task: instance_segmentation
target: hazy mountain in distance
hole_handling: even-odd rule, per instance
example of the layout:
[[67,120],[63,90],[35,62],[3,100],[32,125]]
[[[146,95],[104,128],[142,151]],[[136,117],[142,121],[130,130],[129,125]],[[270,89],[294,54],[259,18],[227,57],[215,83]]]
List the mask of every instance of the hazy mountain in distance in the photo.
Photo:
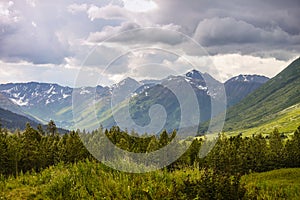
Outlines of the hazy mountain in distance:
[[27,122],[29,122],[33,127],[37,127],[38,123],[24,116],[16,114],[10,111],[0,108],[0,123],[2,127],[2,128],[6,128],[10,130],[21,129],[19,130],[24,130]]
[[[138,124],[143,125],[149,123],[148,108],[155,104],[166,106],[166,111],[170,115],[167,121],[166,128],[176,125],[176,119],[180,114],[178,103],[172,92],[166,90],[166,87],[181,87],[181,83],[187,83],[191,85],[197,97],[201,110],[201,122],[211,118],[211,98],[217,101],[222,90],[222,84],[207,73],[202,73],[196,70],[192,70],[183,75],[170,76],[161,80],[147,80],[137,81],[129,77],[116,84],[109,87],[102,87],[104,86],[75,88],[66,87],[55,84],[31,82],[27,83],[18,83],[0,84],[0,105],[9,110],[19,114],[28,116],[45,124],[51,119],[55,121],[57,126],[69,129],[74,128],[74,120],[85,128],[92,127],[96,127],[101,124],[108,128],[116,124],[113,118],[111,109],[112,103],[112,97],[116,98],[116,94],[121,98],[117,101],[121,105],[113,105],[117,111],[124,108],[124,100],[130,97],[130,111],[132,119]],[[261,85],[264,80],[258,76],[253,78],[248,76],[247,83],[241,83],[240,79],[229,80],[225,85],[229,86],[230,91],[227,95],[230,103],[236,103],[254,89],[258,82]],[[75,102],[77,110],[74,117],[72,103]],[[91,116],[97,114],[97,120]],[[248,87],[251,89],[239,89]],[[72,95],[75,97],[72,102]],[[219,112],[222,111],[220,107]]]
[[269,80],[267,77],[258,75],[240,75],[232,78],[226,81],[224,85],[225,87],[227,98],[227,106],[229,107],[234,105],[239,102],[252,92],[258,88]]
[[[199,116],[201,121],[205,121],[211,118],[211,98],[218,98],[218,91],[222,84],[207,74],[203,74],[195,69],[183,75],[177,76],[170,76],[160,81],[159,84],[152,83],[151,87],[143,85],[135,93],[131,95],[130,104],[130,118],[138,125],[143,127],[148,125],[152,122],[149,115],[150,108],[155,105],[160,105],[166,110],[166,122],[163,129],[171,130],[179,128],[181,118],[181,107],[180,103],[185,104],[189,101],[179,102],[177,98],[170,88],[174,88],[178,89],[182,92],[186,92],[184,89],[184,84],[189,84],[195,94],[201,111]],[[108,114],[101,123],[108,127],[116,124],[111,112],[109,116]],[[117,112],[126,114],[125,109],[127,107],[116,108]],[[209,81],[210,86],[217,86],[209,89],[206,81]],[[199,115],[199,113],[193,113],[194,109],[190,113],[191,115],[195,114]]]

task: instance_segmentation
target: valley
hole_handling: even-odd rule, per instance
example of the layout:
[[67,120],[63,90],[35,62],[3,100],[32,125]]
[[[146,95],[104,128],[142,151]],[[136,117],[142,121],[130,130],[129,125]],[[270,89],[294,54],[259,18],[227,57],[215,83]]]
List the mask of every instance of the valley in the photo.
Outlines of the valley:
[[[197,97],[201,111],[201,122],[209,120],[212,114],[210,106],[211,102],[211,98],[217,99],[219,94],[226,89],[227,103],[228,107],[237,103],[269,79],[258,75],[246,76],[240,76],[232,78],[223,85],[208,74],[203,74],[195,69],[181,76],[171,76],[162,80],[147,80],[139,81],[129,78],[109,87],[102,87],[104,86],[75,88],[65,87],[56,84],[40,83],[35,82],[25,83],[13,83],[0,85],[0,93],[2,100],[0,103],[0,107],[30,118],[40,123],[45,124],[52,119],[59,127],[71,130],[75,128],[74,120],[82,128],[90,130],[97,128],[100,124],[107,128],[116,124],[112,115],[112,109],[122,113],[122,103],[111,109],[111,100],[113,91],[121,91],[126,98],[130,98],[131,117],[140,125],[145,125],[149,122],[148,111],[151,106],[155,104],[160,104],[166,107],[168,115],[172,116],[164,128],[168,130],[176,129],[179,119],[180,112],[178,102],[176,104],[176,98],[171,93],[167,91],[167,87],[176,87],[182,81],[191,85]],[[77,98],[75,103],[78,108],[77,111],[83,115],[76,114],[76,117],[72,111],[72,106],[74,106],[74,99],[71,98]],[[138,89],[129,95],[125,93],[133,87]],[[203,77],[209,81],[213,88],[208,88]],[[95,112],[97,116],[97,121],[93,119],[89,119]],[[216,111],[215,115],[223,111],[223,109]],[[169,105],[165,105],[167,101]],[[79,102],[78,106],[76,102]]]
[[[27,83],[13,83],[0,85],[0,115],[1,120],[0,139],[0,198],[5,199],[101,199],[105,198],[118,199],[189,199],[196,198],[204,199],[298,199],[300,195],[298,178],[300,163],[300,107],[299,90],[300,58],[298,58],[272,79],[257,75],[240,75],[225,82],[224,86],[209,75],[193,70],[183,75],[173,76],[157,81],[137,81],[129,77],[110,87],[91,87],[73,88],[52,84],[31,82]],[[217,119],[226,111],[225,123],[223,132],[212,134],[219,136],[210,138],[210,133],[198,132],[199,137],[177,135],[176,126],[181,114],[180,105],[172,91],[167,88],[173,87],[179,88],[187,82],[196,94],[197,102],[202,109],[200,115],[201,122],[199,128],[204,131],[210,119]],[[130,116],[138,125],[145,126],[151,121],[148,111],[151,105],[159,104],[165,107],[167,116],[164,130],[158,134],[142,133],[120,128],[113,117],[113,112],[123,115],[127,101],[130,106]],[[227,93],[225,109],[212,112],[210,105],[212,101],[220,101],[222,89]],[[37,127],[39,123],[47,124],[50,119],[56,119],[57,126],[72,130],[57,129],[55,124]],[[121,95],[116,104],[111,103],[116,91]],[[203,77],[207,77],[215,87],[210,90]],[[161,154],[155,154],[163,147],[169,150]],[[75,121],[80,128],[73,131]],[[173,156],[177,158],[174,162],[169,162]],[[74,105],[78,111],[73,116]]]

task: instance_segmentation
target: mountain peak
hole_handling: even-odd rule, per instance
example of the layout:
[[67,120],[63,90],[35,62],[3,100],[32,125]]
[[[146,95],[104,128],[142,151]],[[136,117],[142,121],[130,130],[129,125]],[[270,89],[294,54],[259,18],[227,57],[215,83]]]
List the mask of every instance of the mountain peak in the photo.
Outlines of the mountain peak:
[[202,74],[203,76],[203,74],[195,69],[192,70],[186,73],[186,77],[189,77],[195,79],[203,79]]
[[133,88],[137,88],[142,85],[141,84],[141,83],[132,78],[128,77],[119,82],[113,85],[112,85],[111,89],[123,90],[125,91],[129,90]]
[[136,85],[140,83],[134,79],[130,77],[127,77],[121,81],[116,85],[120,86],[125,85],[130,85],[135,84]]
[[233,77],[227,81],[226,82],[226,83],[233,82],[248,82],[263,83],[267,82],[269,79],[269,78],[264,76],[258,75],[246,75],[240,74],[240,75]]

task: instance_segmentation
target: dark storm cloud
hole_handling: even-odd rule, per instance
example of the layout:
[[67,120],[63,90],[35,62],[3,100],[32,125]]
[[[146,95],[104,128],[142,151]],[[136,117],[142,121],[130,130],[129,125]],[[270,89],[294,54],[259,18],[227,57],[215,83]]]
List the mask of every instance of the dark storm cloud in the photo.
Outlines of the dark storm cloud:
[[285,44],[290,44],[288,45],[296,44],[300,44],[300,35],[291,35],[283,30],[279,27],[275,27],[268,30],[260,28],[248,23],[232,18],[213,18],[211,19],[205,19],[199,23],[195,32],[194,38],[202,44],[207,46],[216,45],[222,45],[240,43],[242,44],[247,43]]
[[286,53],[274,53],[274,49],[289,51],[300,51],[300,35],[293,35],[283,30],[277,26],[270,29],[266,29],[257,27],[244,21],[233,19],[235,18],[213,18],[211,19],[205,19],[199,23],[195,32],[194,37],[200,44],[204,45],[211,54],[224,53],[230,53],[239,52],[242,54],[253,54],[260,55],[264,54],[264,56],[275,57],[279,59],[289,59],[295,55],[290,54],[290,56],[286,56]]
[[[265,52],[264,54],[269,56],[283,57],[289,59],[296,53],[300,51],[299,45],[300,37],[300,25],[299,21],[300,17],[300,1],[296,0],[289,0],[285,1],[275,0],[276,1],[269,0],[263,1],[259,0],[247,1],[233,0],[229,1],[193,0],[188,1],[172,0],[156,1],[160,5],[159,10],[152,16],[157,23],[166,23],[175,22],[183,27],[180,30],[192,36],[194,35],[196,40],[201,44],[206,47],[209,52],[213,54],[220,53],[231,53],[240,52],[243,54],[254,54],[258,55],[258,52],[269,51],[276,49],[291,52],[289,56]],[[164,13],[164,15],[159,15],[159,13]]]
[[[126,9],[125,5],[131,0],[98,1],[94,0],[54,0],[50,1],[26,0],[14,0],[5,2],[0,0],[0,61],[7,62],[16,62],[27,61],[34,64],[65,64],[66,60],[72,60],[78,66],[89,52],[92,46],[116,34],[132,30],[141,29],[134,32],[123,34],[110,40],[110,48],[100,51],[101,55],[94,56],[86,63],[87,67],[99,66],[104,67],[107,62],[114,58],[112,55],[117,54],[123,47],[137,45],[144,47],[155,43],[163,47],[168,46],[175,49],[182,49],[188,56],[200,56],[203,51],[198,47],[191,46],[182,35],[167,30],[179,31],[193,38],[203,46],[210,55],[223,55],[230,54],[249,55],[259,58],[274,58],[286,61],[300,54],[300,0],[254,0],[250,1],[234,0],[190,0],[186,1],[178,0],[152,0],[157,4],[157,8],[144,12],[137,12],[133,9]],[[136,61],[123,59],[123,67]],[[146,27],[155,27],[161,31],[154,30],[142,31]],[[116,66],[122,66],[122,63],[116,63]],[[150,58],[155,61],[160,59]],[[112,70],[112,74],[118,70]],[[238,56],[238,60],[243,58]]]
[[[156,16],[153,16],[154,20],[161,23],[166,23],[175,22],[181,25],[187,25],[186,29],[193,31],[199,22],[206,19],[217,17],[224,18],[229,16],[238,20],[242,20],[255,26],[262,27],[277,25],[287,32],[293,34],[300,34],[300,27],[298,21],[300,14],[299,9],[300,5],[300,1],[296,0],[289,0],[285,1],[275,0],[267,0],[263,1],[259,0],[246,1],[240,0],[216,1],[212,0],[191,0],[187,1],[175,0],[167,0],[161,1],[155,0],[160,6]],[[163,15],[159,15],[158,13],[164,13]]]

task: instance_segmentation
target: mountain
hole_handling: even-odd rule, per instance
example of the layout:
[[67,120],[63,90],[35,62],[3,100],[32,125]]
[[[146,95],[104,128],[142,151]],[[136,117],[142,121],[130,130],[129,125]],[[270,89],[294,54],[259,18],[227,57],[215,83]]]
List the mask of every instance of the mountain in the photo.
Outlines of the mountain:
[[227,97],[227,106],[229,107],[234,105],[239,102],[243,99],[249,94],[258,88],[269,80],[267,77],[258,75],[240,75],[235,77],[234,77],[225,82],[224,86],[225,86],[226,93]]
[[[75,122],[82,128],[90,129],[97,128],[101,123],[104,127],[108,128],[116,124],[113,114],[122,114],[128,118],[132,118],[135,123],[141,126],[145,126],[150,123],[149,108],[153,105],[157,104],[163,106],[168,116],[164,128],[169,130],[179,126],[178,122],[181,113],[179,103],[175,95],[167,88],[181,88],[181,92],[186,92],[183,87],[185,83],[189,83],[195,94],[201,111],[199,116],[202,122],[225,110],[224,108],[215,106],[212,114],[211,106],[212,98],[216,103],[220,102],[220,94],[222,94],[222,84],[207,73],[202,73],[196,70],[191,70],[185,74],[176,76],[170,76],[161,80],[147,80],[137,81],[129,77],[114,85],[107,87],[102,86],[73,88],[61,86],[57,84],[31,82],[27,83],[18,83],[0,84],[0,106],[15,113],[29,117],[44,124],[48,123],[51,119],[55,121],[56,125],[67,129],[74,129]],[[265,78],[257,76],[253,77],[247,76],[240,76],[245,77],[249,80],[244,83],[238,77],[228,81],[227,83],[229,90],[227,96],[231,101],[235,103],[254,90],[255,86],[263,82]],[[129,108],[130,117],[126,110],[127,101],[129,101]],[[189,99],[185,99],[182,104],[188,103]],[[189,112],[193,113],[193,109]]]
[[[65,117],[70,118],[72,117],[71,113],[72,97],[71,99],[73,88],[65,87],[55,84],[39,83],[33,82],[27,83],[18,83],[0,84],[0,91],[2,95],[3,95],[20,108],[21,112],[16,112],[20,114],[25,113],[30,116],[43,123],[46,123],[52,119],[56,120],[57,125],[68,128],[69,124],[67,123],[62,123]],[[86,89],[81,92],[86,92]]]
[[[124,122],[124,125],[133,123],[146,128],[150,123],[157,124],[162,120],[164,120],[163,113],[157,113],[160,111],[156,111],[150,118],[151,112],[151,107],[155,105],[159,105],[163,107],[166,113],[166,120],[162,129],[173,130],[179,128],[179,123],[181,120],[181,106],[188,104],[191,99],[185,98],[180,103],[172,88],[181,92],[183,96],[187,97],[191,94],[186,90],[185,85],[190,85],[195,97],[201,111],[198,117],[201,121],[205,121],[211,118],[212,113],[211,108],[211,98],[218,100],[218,95],[220,92],[222,84],[208,74],[193,70],[184,75],[176,76],[170,76],[158,82],[159,81],[148,82],[144,85],[140,83],[135,83],[135,92],[131,93],[131,98],[129,102],[129,117],[127,111],[128,107],[122,102],[128,97],[125,93],[120,95],[120,96],[125,98],[119,100],[119,105],[114,108],[116,116],[113,116],[111,112],[100,118],[105,119],[100,123],[106,126],[111,126],[117,123],[113,118],[124,117],[127,119],[119,119],[120,123]],[[195,108],[190,105],[191,109],[188,114],[192,116]],[[215,87],[208,89],[208,84]],[[135,122],[131,122],[128,118],[132,119]],[[220,112],[224,110],[217,110],[215,112]],[[144,129],[140,129],[141,132]]]
[[17,129],[24,130],[25,128],[26,123],[29,122],[33,127],[37,127],[38,123],[29,119],[24,116],[19,115],[7,110],[0,108],[0,120],[1,126],[8,129],[13,130]]
[[268,81],[244,99],[239,103],[228,110],[224,130],[232,130],[248,128],[254,127],[267,122],[271,120],[275,117],[275,114],[283,110],[300,102],[300,58],[298,58],[289,65],[281,72],[273,78]]
[[0,93],[0,107],[4,109],[12,111],[16,113],[17,113],[21,112],[21,108],[16,104],[13,102],[8,98],[4,95]]
[[231,135],[237,135],[241,133],[245,136],[249,136],[250,137],[254,134],[260,134],[267,135],[273,132],[275,127],[282,133],[289,134],[294,132],[295,128],[299,127],[300,121],[300,103],[298,103],[281,111],[274,114],[272,114],[272,118],[266,122],[263,123],[251,128],[247,128],[229,131],[226,132],[226,134]]

